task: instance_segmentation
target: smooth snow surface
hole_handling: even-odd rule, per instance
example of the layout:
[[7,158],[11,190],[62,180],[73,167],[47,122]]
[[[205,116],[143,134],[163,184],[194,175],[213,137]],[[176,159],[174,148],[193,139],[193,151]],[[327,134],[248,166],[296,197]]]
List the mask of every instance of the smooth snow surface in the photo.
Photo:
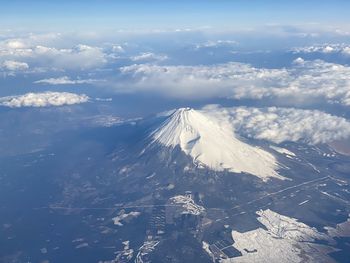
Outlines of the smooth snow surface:
[[203,165],[213,170],[222,171],[226,169],[232,172],[238,173],[245,172],[259,177],[265,180],[270,177],[276,177],[283,179],[276,171],[278,167],[277,162],[274,156],[268,152],[245,143],[236,138],[230,125],[226,125],[198,111],[188,108],[181,108],[172,113],[158,129],[152,134],[154,142],[157,142],[168,147],[174,147],[179,146],[183,152],[192,157],[196,164]]

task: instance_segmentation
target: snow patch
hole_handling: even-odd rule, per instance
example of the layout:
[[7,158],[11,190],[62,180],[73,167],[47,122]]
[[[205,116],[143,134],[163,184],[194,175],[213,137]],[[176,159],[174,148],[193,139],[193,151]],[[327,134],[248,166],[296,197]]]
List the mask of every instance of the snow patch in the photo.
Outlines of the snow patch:
[[123,250],[115,252],[116,256],[115,259],[104,261],[99,261],[99,263],[115,263],[124,262],[128,262],[132,259],[134,254],[134,250],[131,248],[130,247],[130,241],[128,240],[122,242],[123,248]]
[[133,211],[129,213],[125,213],[123,210],[119,215],[113,218],[112,218],[114,225],[123,226],[122,222],[120,221],[130,220],[137,217],[142,213],[134,211]]
[[175,196],[169,199],[170,204],[178,205],[182,205],[181,206],[183,210],[181,213],[184,214],[188,214],[199,215],[205,211],[205,209],[204,207],[197,204],[195,202],[190,196],[186,195],[177,195],[179,196]]
[[296,154],[284,148],[279,147],[275,146],[270,145],[272,146],[269,147],[279,153],[289,156],[294,157],[296,157]]
[[[135,263],[142,263],[144,262],[143,258],[145,257],[154,250],[159,243],[161,241],[153,240],[149,240],[145,241],[141,247],[140,247],[135,260]],[[144,261],[147,262],[149,261]]]

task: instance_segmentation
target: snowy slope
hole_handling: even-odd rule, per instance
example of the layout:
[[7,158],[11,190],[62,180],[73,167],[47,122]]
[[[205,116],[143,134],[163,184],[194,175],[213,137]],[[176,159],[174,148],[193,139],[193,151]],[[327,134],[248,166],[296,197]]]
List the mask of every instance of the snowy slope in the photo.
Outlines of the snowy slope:
[[165,146],[174,148],[178,145],[184,153],[192,157],[195,163],[205,166],[213,170],[222,171],[226,169],[232,172],[238,173],[245,172],[259,177],[265,180],[270,177],[276,177],[283,179],[276,171],[278,167],[276,159],[272,154],[257,147],[254,147],[243,142],[236,138],[231,128],[227,126],[220,124],[213,118],[208,117],[200,111],[198,111],[188,108],[182,108],[173,112],[165,121],[161,126],[152,133],[153,142],[159,143]]

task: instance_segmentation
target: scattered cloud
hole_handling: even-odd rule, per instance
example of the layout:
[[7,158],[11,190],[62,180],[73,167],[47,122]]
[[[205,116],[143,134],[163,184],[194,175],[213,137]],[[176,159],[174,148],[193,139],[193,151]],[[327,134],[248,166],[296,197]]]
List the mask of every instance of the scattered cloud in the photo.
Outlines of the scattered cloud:
[[4,46],[8,48],[9,49],[22,49],[26,48],[26,47],[25,43],[20,40],[16,39],[11,39],[13,40],[8,40],[4,42]]
[[107,61],[103,52],[101,48],[84,45],[78,45],[74,47],[69,49],[62,49],[52,48],[41,46],[36,46],[33,51],[36,55],[47,59],[51,62],[53,66],[64,69],[83,69],[103,66]]
[[10,35],[12,36],[4,37],[4,40],[0,41],[0,50],[4,51],[7,50],[24,49],[33,47],[39,45],[50,45],[55,44],[57,45],[62,39],[62,35],[59,33],[49,33],[37,34],[29,33],[25,34],[20,33],[18,37],[13,37],[13,34]]
[[305,60],[303,58],[299,57],[292,62],[295,64],[300,64],[301,65],[305,63]]
[[30,45],[23,40],[15,39],[13,40],[7,40],[0,43],[0,61],[13,60],[21,60],[34,65],[37,67],[41,67],[50,69],[69,70],[79,70],[100,67],[107,63],[107,57],[102,48],[86,45],[79,44],[69,48],[62,48],[50,47],[38,44],[39,45]]
[[91,84],[99,81],[95,79],[72,79],[67,76],[62,76],[64,77],[52,78],[42,79],[34,82],[34,83],[39,84],[59,85],[67,85],[84,84]]
[[111,98],[95,98],[96,101],[106,102],[110,102],[114,100]]
[[206,48],[211,48],[226,47],[230,47],[237,46],[239,43],[237,41],[231,40],[212,40],[202,43],[198,44],[194,47],[197,49]]
[[57,106],[70,105],[84,103],[89,101],[89,97],[84,94],[77,94],[66,92],[56,92],[46,91],[48,92],[36,93],[27,93],[23,95],[14,96],[0,97],[0,105],[13,108],[28,107],[38,107]]
[[[350,106],[350,70],[349,66],[317,60],[309,61],[302,56],[306,52],[312,52],[319,50],[326,53],[339,52],[343,54],[350,54],[350,46],[345,44],[326,44],[293,50],[300,56],[292,65],[285,68],[258,68],[244,63],[232,62],[213,65],[204,61],[202,65],[189,65],[185,58],[189,53],[179,54],[180,47],[167,51],[174,60],[167,60],[167,55],[149,52],[145,52],[138,42],[119,45],[112,41],[104,42],[96,36],[88,45],[78,44],[77,39],[72,36],[63,36],[59,34],[46,34],[40,35],[30,34],[26,37],[10,38],[0,40],[0,67],[4,76],[13,75],[21,71],[27,73],[40,74],[35,83],[55,85],[93,84],[100,85],[99,81],[93,79],[108,79],[108,84],[104,80],[103,87],[108,86],[122,92],[154,92],[170,97],[194,99],[209,98],[224,98],[261,100],[268,99],[276,101],[276,105],[298,105],[325,102]],[[209,47],[230,47],[238,44],[235,40],[228,40],[228,36],[221,35],[223,40],[214,40],[206,41],[201,38],[190,38],[190,44],[185,47],[188,52],[193,52],[193,43],[199,43],[196,48]],[[282,32],[299,32],[294,28],[285,27]],[[63,75],[61,77],[50,78],[47,73],[55,70],[51,76]],[[87,76],[85,79],[67,77],[76,75]],[[281,28],[280,25],[270,25],[271,28]],[[213,61],[221,61],[222,57],[218,56]],[[195,52],[197,57],[201,57],[201,52]],[[176,65],[163,65],[166,63],[176,63]],[[119,66],[119,72],[114,71]],[[197,63],[194,57],[193,63]]]
[[316,110],[304,110],[292,108],[278,108],[276,107],[262,108],[242,107],[224,108],[214,105],[208,105],[202,109],[207,114],[215,117],[228,125],[231,125],[236,132],[246,137],[270,141],[276,143],[280,143],[288,141],[297,142],[305,142],[310,144],[327,143],[341,139],[350,138],[350,122],[343,118],[332,115]]
[[101,127],[99,126],[106,127],[110,127],[125,123],[126,121],[118,116],[110,115],[98,115],[90,118],[88,121],[91,125]]
[[163,61],[167,59],[168,57],[165,55],[157,54],[150,52],[144,52],[146,53],[142,53],[136,56],[131,57],[131,60],[135,62],[140,62],[157,61]]
[[124,50],[123,46],[120,45],[112,44],[111,48],[113,52],[121,53],[125,52],[125,48]]
[[343,105],[350,106],[350,67],[345,66],[320,60],[308,61],[298,58],[290,68],[271,69],[263,68],[255,68],[248,64],[240,63],[230,63],[206,66],[164,66],[148,64],[133,65],[120,68],[122,74],[129,83],[122,83],[122,87],[117,83],[117,88],[125,88],[126,85],[131,91],[152,91],[161,93],[167,96],[186,98],[221,97],[239,99],[253,99],[257,100],[267,98],[277,98],[286,100],[300,104],[305,102],[305,104],[323,101],[330,103],[338,103]]
[[292,52],[297,54],[302,53],[306,53],[304,54],[311,53],[316,53],[333,54],[337,53],[339,54],[346,55],[350,55],[350,45],[344,44],[318,44],[320,45],[315,45],[303,47],[299,47],[292,49]]
[[1,66],[2,66],[2,68],[8,71],[21,71],[29,69],[29,65],[27,63],[23,62],[15,61],[11,60],[7,60],[3,62]]

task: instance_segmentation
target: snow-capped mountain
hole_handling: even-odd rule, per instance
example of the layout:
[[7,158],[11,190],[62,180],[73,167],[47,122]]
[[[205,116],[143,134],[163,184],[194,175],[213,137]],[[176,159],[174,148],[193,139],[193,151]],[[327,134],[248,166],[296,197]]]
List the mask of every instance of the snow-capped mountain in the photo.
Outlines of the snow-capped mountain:
[[270,153],[260,148],[248,144],[240,140],[234,133],[230,127],[224,125],[213,118],[205,115],[205,113],[189,108],[180,108],[169,115],[161,125],[153,131],[151,135],[153,144],[158,143],[164,146],[174,148],[178,146],[186,155],[191,156],[195,164],[217,171],[227,170],[236,173],[248,173],[259,177],[265,180],[271,177],[284,178],[277,173],[278,165],[276,158]]

